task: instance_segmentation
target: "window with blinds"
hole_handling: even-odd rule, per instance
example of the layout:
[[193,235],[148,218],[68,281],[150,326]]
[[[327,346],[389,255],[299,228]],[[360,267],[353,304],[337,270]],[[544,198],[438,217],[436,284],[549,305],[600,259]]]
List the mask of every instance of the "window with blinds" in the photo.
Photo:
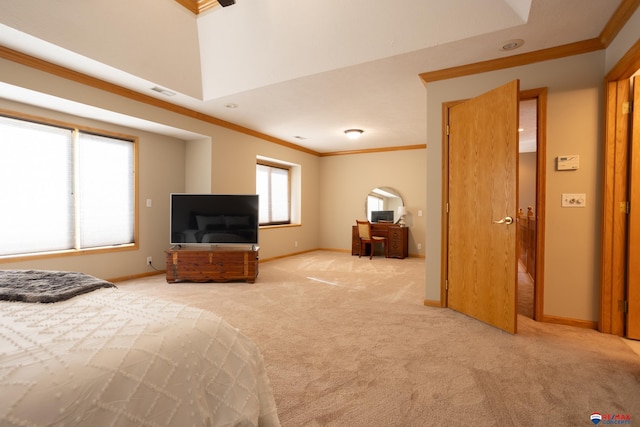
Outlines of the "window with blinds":
[[0,193],[3,197],[0,212],[0,256],[15,256],[70,251],[133,244],[135,239],[135,176],[134,172],[135,140],[102,135],[75,128],[5,116],[0,116]]
[[290,167],[270,164],[258,163],[256,171],[256,191],[259,196],[259,225],[270,225],[291,224],[290,192]]

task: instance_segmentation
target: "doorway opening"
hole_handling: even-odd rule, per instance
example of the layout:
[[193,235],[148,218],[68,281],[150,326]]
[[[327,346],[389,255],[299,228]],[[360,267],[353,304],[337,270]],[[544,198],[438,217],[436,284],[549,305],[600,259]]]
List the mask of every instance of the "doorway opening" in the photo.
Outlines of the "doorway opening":
[[536,250],[537,206],[536,200],[537,192],[537,182],[536,178],[537,170],[537,102],[537,98],[521,99],[519,104],[518,155],[518,208],[517,231],[518,275],[517,291],[518,295],[517,299],[518,303],[517,308],[518,314],[533,319],[534,312]]
[[546,110],[547,88],[540,88],[520,92],[519,158],[518,162],[519,168],[518,203],[519,203],[517,240],[518,244],[518,314],[542,322],[544,315],[544,247],[546,172]]
[[538,220],[537,216],[538,202],[537,184],[538,164],[538,96],[532,98],[520,99],[520,120],[518,130],[518,217],[517,222],[518,226],[516,234],[518,261],[518,314],[535,320],[535,306],[537,249],[536,245]]

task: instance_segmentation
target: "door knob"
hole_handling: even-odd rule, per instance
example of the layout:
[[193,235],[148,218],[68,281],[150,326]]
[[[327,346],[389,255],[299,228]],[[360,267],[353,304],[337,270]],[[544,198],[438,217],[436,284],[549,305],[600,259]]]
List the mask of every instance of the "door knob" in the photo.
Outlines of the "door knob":
[[509,216],[506,216],[505,218],[498,220],[494,220],[493,223],[498,224],[504,224],[509,225],[513,223],[513,218]]

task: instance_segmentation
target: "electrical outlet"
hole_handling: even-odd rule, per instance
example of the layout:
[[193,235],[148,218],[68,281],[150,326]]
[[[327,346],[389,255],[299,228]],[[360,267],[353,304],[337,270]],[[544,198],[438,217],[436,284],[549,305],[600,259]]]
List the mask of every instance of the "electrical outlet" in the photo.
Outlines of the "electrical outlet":
[[147,265],[151,266],[152,264],[152,258],[153,257],[149,256],[147,258]]
[[420,250],[422,247],[421,243],[418,243],[417,245],[417,249]]
[[294,243],[294,247],[296,247],[297,249],[298,245],[298,241],[295,241]]

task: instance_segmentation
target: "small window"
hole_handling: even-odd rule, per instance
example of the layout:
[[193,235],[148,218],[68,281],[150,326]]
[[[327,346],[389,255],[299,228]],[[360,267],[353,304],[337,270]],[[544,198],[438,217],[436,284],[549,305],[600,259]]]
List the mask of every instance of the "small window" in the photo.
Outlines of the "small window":
[[291,205],[290,201],[291,183],[291,177],[290,168],[285,165],[266,164],[261,162],[257,164],[256,175],[256,191],[259,196],[259,221],[260,225],[270,225],[291,224]]
[[0,211],[0,255],[13,257],[45,253],[75,251],[135,243],[135,221],[134,166],[135,141],[107,135],[100,135],[77,128],[7,116],[0,116],[0,192],[3,196],[3,207]]

